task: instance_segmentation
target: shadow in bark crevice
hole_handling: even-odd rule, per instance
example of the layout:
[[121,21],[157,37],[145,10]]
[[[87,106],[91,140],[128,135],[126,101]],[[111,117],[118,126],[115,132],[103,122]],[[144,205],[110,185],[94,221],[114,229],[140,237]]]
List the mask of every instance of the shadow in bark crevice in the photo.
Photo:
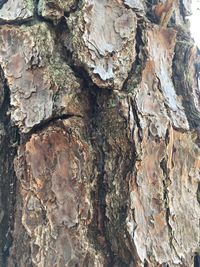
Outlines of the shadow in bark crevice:
[[0,0],[0,10],[3,6],[3,5],[9,0]]
[[200,256],[197,252],[194,257],[194,263],[193,267],[200,267]]
[[[197,50],[196,58],[196,62],[191,61],[192,54],[194,50],[194,43],[192,43],[189,35],[184,32],[180,31],[177,36],[177,42],[175,47],[175,51],[174,55],[172,68],[173,74],[172,76],[174,85],[177,95],[182,97],[182,101],[189,124],[191,129],[197,129],[200,125],[200,107],[198,87],[198,82],[200,69],[197,58],[200,57],[200,52]],[[193,64],[193,66],[190,65]]]
[[0,231],[0,266],[7,266],[7,259],[9,255],[9,250],[12,244],[12,231],[14,226],[15,214],[16,190],[16,177],[14,169],[14,163],[13,163],[15,156],[17,153],[17,146],[19,143],[19,132],[17,127],[13,126],[10,117],[8,113],[10,105],[10,92],[8,86],[4,77],[2,69],[0,69],[1,75],[2,85],[1,90],[4,90],[4,100],[2,105],[0,109],[0,122],[1,128],[0,153],[0,166],[1,164],[0,173],[0,206],[1,210]]
[[[165,178],[163,181],[163,197],[165,209],[165,215],[166,221],[168,228],[169,246],[170,244],[171,250],[173,250],[178,258],[180,258],[173,244],[174,237],[173,235],[173,231],[172,227],[170,223],[170,219],[171,213],[170,215],[169,200],[169,191],[168,187],[170,183],[171,183],[169,174],[169,170],[167,166],[167,159],[165,158],[164,157],[160,163],[160,167],[163,173],[163,175]],[[166,136],[167,138],[168,133],[167,131]]]
[[21,144],[25,143],[29,141],[32,135],[38,133],[42,131],[46,128],[52,125],[55,125],[55,123],[60,121],[72,118],[72,117],[83,118],[82,116],[74,114],[64,114],[60,115],[56,115],[48,119],[42,121],[38,124],[34,125],[28,133],[21,133],[21,135],[20,144]]
[[200,182],[198,183],[197,194],[197,200],[200,205]]
[[[90,139],[96,158],[94,164],[96,170],[91,178],[91,182],[94,186],[91,193],[91,197],[93,204],[94,215],[91,223],[88,227],[88,236],[93,246],[103,254],[107,262],[107,267],[119,266],[124,267],[128,267],[130,262],[134,260],[133,251],[131,246],[132,242],[128,237],[124,238],[124,235],[129,235],[126,231],[127,202],[128,184],[127,177],[134,167],[135,158],[134,145],[127,137],[126,123],[119,113],[120,106],[118,105],[116,92],[108,88],[107,89],[101,88],[94,84],[84,65],[79,65],[75,60],[73,56],[73,52],[70,48],[65,46],[64,38],[69,34],[65,19],[60,21],[59,25],[56,29],[56,36],[60,55],[63,61],[70,66],[75,76],[81,84],[80,90],[87,93],[89,104],[89,110],[87,116],[83,118],[84,122],[88,125]],[[106,166],[113,148],[109,148],[107,141],[110,133],[108,129],[112,124],[112,108],[114,118],[117,122],[113,131],[121,131],[121,139],[125,138],[128,151],[125,156],[119,148],[120,156],[123,162],[123,178],[118,174],[117,169],[121,163],[117,161],[117,156],[113,171],[113,175],[108,176],[106,173]],[[111,188],[112,179],[118,179],[118,183],[122,184],[121,189],[123,193],[117,200],[119,205],[116,209],[120,214],[117,219],[118,224],[107,217],[108,207],[107,197],[110,192]],[[45,128],[50,124],[56,122],[56,119],[50,119],[42,125],[38,125],[30,134]],[[114,108],[110,105],[114,97],[116,97],[115,101],[116,106]],[[64,117],[57,117],[57,119],[67,119],[72,115],[64,115]],[[117,250],[122,250],[121,255]],[[118,248],[114,247],[116,243]],[[123,191],[123,184],[125,187]]]
[[145,27],[145,23],[142,19],[142,21],[138,23],[137,27],[136,36],[136,47],[135,45],[136,53],[136,58],[132,65],[132,67],[128,75],[128,76],[123,85],[123,91],[127,92],[131,92],[136,88],[138,84],[140,84],[142,77],[142,71],[144,70],[147,58],[147,55],[145,49],[146,42],[144,33]]
[[90,91],[90,100],[91,106],[90,119],[91,125],[90,123],[91,142],[95,152],[96,156],[95,164],[97,171],[97,176],[92,177],[96,180],[96,188],[91,194],[93,200],[94,214],[93,220],[89,228],[89,234],[95,246],[103,252],[106,258],[108,266],[114,266],[114,258],[115,256],[112,250],[110,241],[108,239],[106,233],[107,224],[106,209],[106,195],[107,193],[105,177],[105,167],[104,134],[101,128],[101,122],[100,118],[101,114],[101,108],[98,101],[101,95],[107,94],[108,98],[112,91],[103,91],[94,85],[91,80],[89,76],[87,76],[85,72],[79,68],[78,72],[79,77],[84,77],[84,81],[85,85],[89,83],[91,85],[92,83],[92,89],[89,85]]

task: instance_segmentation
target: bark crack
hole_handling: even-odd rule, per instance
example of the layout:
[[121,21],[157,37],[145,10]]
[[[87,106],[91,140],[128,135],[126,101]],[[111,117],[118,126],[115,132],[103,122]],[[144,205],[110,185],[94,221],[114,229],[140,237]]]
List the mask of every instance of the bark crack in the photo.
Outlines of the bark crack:
[[142,77],[142,72],[144,69],[147,58],[147,56],[145,48],[145,38],[144,33],[145,25],[145,21],[142,21],[138,23],[136,31],[136,44],[135,48],[136,52],[136,58],[132,65],[132,67],[128,75],[128,76],[123,85],[123,90],[126,91],[131,92],[136,88],[138,84],[140,84]]
[[8,0],[1,0],[0,3],[0,10],[3,6]]
[[[164,204],[166,212],[165,214],[166,218],[166,222],[168,227],[169,243],[169,244],[171,248],[175,253],[178,258],[180,259],[180,258],[173,243],[174,239],[175,241],[173,234],[173,229],[170,223],[170,216],[169,199],[169,191],[168,187],[171,182],[170,179],[169,173],[170,171],[167,166],[167,159],[165,158],[164,157],[160,163],[160,168],[162,169],[163,173],[163,174],[165,178],[163,181],[163,196]],[[166,137],[168,134],[167,132],[167,134]]]
[[12,232],[14,225],[14,221],[16,193],[16,178],[13,161],[17,152],[16,146],[12,146],[19,143],[19,137],[18,128],[12,125],[10,117],[7,113],[10,107],[10,91],[3,73],[1,68],[1,80],[3,81],[1,89],[4,91],[4,100],[0,109],[0,123],[1,127],[0,148],[0,166],[1,164],[0,173],[0,211],[1,215],[0,222],[0,266],[6,266],[9,253],[9,249],[12,244]]
[[98,237],[97,239],[101,249],[105,255],[107,260],[107,266],[111,267],[114,266],[114,260],[115,256],[112,250],[110,241],[107,236],[107,227],[106,223],[108,219],[107,220],[106,213],[106,208],[107,204],[106,203],[107,185],[105,177],[106,173],[105,172],[105,152],[104,145],[105,145],[103,129],[101,127],[100,116],[101,112],[101,108],[98,103],[98,99],[102,93],[110,93],[109,91],[107,92],[102,91],[95,86],[91,92],[91,103],[93,107],[91,114],[91,122],[92,130],[91,128],[92,135],[93,145],[96,152],[96,158],[97,174],[96,181],[97,179],[96,190],[93,197],[94,199],[94,206],[95,212],[94,225],[96,225],[97,229],[94,229]]
[[[90,108],[91,107],[88,115],[90,131],[90,136],[92,145],[96,154],[96,158],[95,165],[97,169],[97,175],[93,177],[96,181],[96,185],[92,195],[94,210],[94,215],[93,221],[89,228],[89,237],[91,238],[92,242],[99,250],[103,252],[107,261],[107,267],[114,267],[115,255],[112,250],[112,246],[107,234],[108,230],[107,225],[108,218],[106,216],[106,203],[107,187],[105,168],[105,138],[106,138],[103,127],[101,126],[102,120],[102,109],[99,103],[100,98],[105,95],[109,97],[112,93],[112,91],[108,89],[102,89],[95,85],[87,72],[83,67],[75,65],[75,63],[72,56],[72,52],[63,45],[63,51],[62,55],[64,58],[65,62],[69,65],[77,79],[81,82],[81,87],[88,91],[90,104]],[[71,115],[78,117],[83,118],[83,116]],[[71,117],[70,115],[64,115],[66,116]]]
[[160,161],[160,166],[163,172],[163,174],[165,178],[165,180],[163,180],[163,194],[164,204],[166,212],[166,221],[168,228],[169,237],[169,241],[170,247],[174,249],[173,244],[173,230],[170,224],[170,213],[169,204],[168,189],[168,185],[170,181],[169,176],[169,172],[167,166],[167,162],[166,158],[163,158],[161,162]]
[[143,136],[142,132],[142,128],[140,124],[140,120],[138,115],[137,108],[136,100],[135,99],[131,99],[130,101],[132,109],[134,119],[136,124],[138,128],[138,137],[140,141],[141,142],[142,142]]
[[72,117],[83,118],[83,116],[76,114],[64,114],[62,115],[53,117],[49,119],[43,121],[39,124],[34,126],[30,131],[29,134],[31,134],[36,133],[41,131],[45,128],[51,124],[55,123],[55,122],[64,120],[72,118]]

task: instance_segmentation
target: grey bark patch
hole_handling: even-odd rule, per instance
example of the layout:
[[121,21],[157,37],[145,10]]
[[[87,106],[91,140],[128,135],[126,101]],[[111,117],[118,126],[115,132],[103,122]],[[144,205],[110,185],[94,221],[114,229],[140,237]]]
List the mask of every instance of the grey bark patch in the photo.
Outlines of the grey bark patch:
[[[74,49],[74,56],[78,59],[77,63],[81,63],[86,67],[94,82],[101,87],[111,87],[120,90],[124,82],[127,77],[132,65],[132,63],[135,59],[135,39],[137,22],[135,13],[131,10],[124,7],[116,1],[114,3],[109,0],[97,1],[97,0],[92,3],[88,0],[84,0],[82,10],[77,12],[69,17],[68,22],[70,26],[72,34],[72,45]],[[76,25],[80,25],[80,27],[74,26]]]
[[4,22],[15,21],[26,20],[32,17],[33,17],[34,9],[34,4],[32,0],[28,1],[30,0],[9,0],[5,2],[4,3],[0,10],[0,21],[6,21]]
[[124,4],[128,5],[129,7],[135,9],[135,10],[144,11],[144,5],[143,1],[139,0],[124,0]]

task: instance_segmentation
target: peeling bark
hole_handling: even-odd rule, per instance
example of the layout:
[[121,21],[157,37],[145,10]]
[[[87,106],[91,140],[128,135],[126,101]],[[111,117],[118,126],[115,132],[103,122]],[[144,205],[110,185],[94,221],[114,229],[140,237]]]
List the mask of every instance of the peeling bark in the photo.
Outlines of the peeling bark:
[[89,0],[53,1],[55,0],[24,1],[0,1],[0,165],[0,267],[34,267],[62,266],[74,267],[116,267],[199,266],[200,191],[199,72],[199,51],[191,39],[186,16],[191,13],[191,1],[185,1]]

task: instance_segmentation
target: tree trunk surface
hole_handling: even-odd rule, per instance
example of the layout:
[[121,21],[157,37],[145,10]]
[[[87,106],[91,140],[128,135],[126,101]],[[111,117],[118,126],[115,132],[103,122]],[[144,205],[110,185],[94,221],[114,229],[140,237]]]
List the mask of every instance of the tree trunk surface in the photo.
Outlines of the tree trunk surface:
[[190,31],[187,17],[191,14],[191,0],[79,0],[1,0],[0,6],[0,183],[0,267],[171,267],[199,267],[200,229],[200,88],[199,83],[200,53],[190,36]]

